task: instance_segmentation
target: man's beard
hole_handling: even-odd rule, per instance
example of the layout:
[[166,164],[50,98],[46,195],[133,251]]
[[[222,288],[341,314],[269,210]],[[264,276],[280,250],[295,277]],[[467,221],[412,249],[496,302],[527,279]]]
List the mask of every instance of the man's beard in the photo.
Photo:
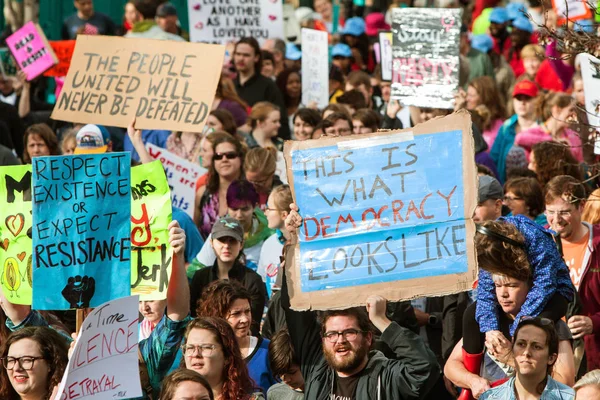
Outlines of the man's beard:
[[[352,347],[350,343],[336,345],[333,349],[323,346],[323,351],[328,364],[337,371],[345,374],[354,372],[359,367],[366,357],[369,351],[369,349],[365,340],[363,340],[355,351]],[[335,356],[338,349],[347,349],[349,353],[342,361],[338,361]]]

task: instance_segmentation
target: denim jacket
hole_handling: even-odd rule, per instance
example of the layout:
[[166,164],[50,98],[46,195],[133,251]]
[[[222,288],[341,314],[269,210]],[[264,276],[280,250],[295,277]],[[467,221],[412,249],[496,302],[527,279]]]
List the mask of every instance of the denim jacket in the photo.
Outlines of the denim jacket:
[[[554,380],[548,375],[548,380],[541,396],[540,400],[573,400],[575,397],[575,393],[572,388]],[[479,398],[479,400],[517,400],[515,393],[515,377],[512,377],[509,381],[499,386],[484,392]]]

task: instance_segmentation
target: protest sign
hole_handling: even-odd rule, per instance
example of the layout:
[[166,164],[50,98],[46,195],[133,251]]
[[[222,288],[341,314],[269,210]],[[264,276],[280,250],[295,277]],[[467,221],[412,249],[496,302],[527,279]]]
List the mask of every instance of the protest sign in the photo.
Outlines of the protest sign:
[[567,17],[569,21],[577,21],[585,19],[592,19],[592,12],[586,0],[552,0],[552,5],[557,17],[557,25],[562,25],[567,23]]
[[425,296],[435,296],[468,290],[476,278],[476,262],[473,242],[475,227],[471,218],[477,204],[476,175],[470,115],[465,111],[418,125],[408,130],[295,142],[286,142],[284,150],[295,202],[304,221],[298,232],[299,241],[286,256],[286,263],[292,306],[296,309],[334,309],[363,304],[370,294],[377,293],[393,301]]
[[2,290],[6,298],[13,304],[32,305],[32,230],[31,175],[31,164],[22,166],[8,166],[0,168],[0,266],[1,270],[0,281]]
[[388,31],[379,32],[378,40],[380,52],[380,62],[381,68],[382,80],[390,82],[392,79],[392,32]]
[[392,98],[397,99],[405,106],[418,106],[431,108],[452,109],[454,105],[454,97],[458,88],[459,68],[459,49],[461,18],[462,13],[461,9],[394,8],[392,16],[392,53],[393,57],[392,68]]
[[127,127],[135,116],[137,129],[162,129],[172,131],[182,131],[201,132],[211,108],[222,67],[224,48],[220,46],[195,43],[85,35],[79,35],[67,77],[52,114],[52,119],[104,125],[108,120],[112,126]]
[[325,108],[329,102],[329,68],[328,45],[328,36],[327,32],[303,28],[301,33],[302,37],[302,71],[304,71],[302,78],[302,104],[307,105],[315,102],[320,109]]
[[230,41],[237,41],[243,37],[253,37],[261,43],[270,38],[284,38],[282,1],[277,0],[226,0],[222,1],[206,0],[188,0],[188,10],[190,41],[195,42],[201,42],[225,44]]
[[165,299],[171,271],[173,255],[169,240],[168,226],[172,219],[171,201],[168,183],[161,162],[159,160],[131,168],[131,288],[132,294],[139,294],[142,300],[158,300]]
[[151,157],[156,160],[160,160],[165,171],[171,194],[172,205],[183,210],[192,218],[194,217],[194,203],[196,192],[196,183],[197,179],[208,171],[199,165],[190,162],[164,149],[147,142],[146,146]]
[[582,59],[580,63],[584,89],[585,101],[585,107],[587,115],[588,123],[590,127],[590,133],[596,132],[595,139],[594,154],[600,154],[600,137],[597,133],[597,131],[600,127],[600,59],[586,53],[583,53],[578,56]]
[[128,399],[142,396],[138,357],[138,296],[130,296],[109,301],[95,308],[84,320],[64,374],[58,388],[56,400],[87,399]]
[[50,41],[49,43],[53,50],[57,58],[58,63],[44,73],[43,75],[49,77],[63,77],[67,75],[69,69],[75,46],[76,40],[66,40],[64,41]]
[[108,153],[103,154],[85,154],[67,157],[61,156],[37,157],[33,159],[33,224],[33,308],[43,310],[59,310],[95,307],[107,301],[130,295],[130,195],[130,153]]
[[37,77],[57,63],[58,61],[44,34],[42,29],[36,24],[30,21],[6,39],[6,43],[20,68],[25,72],[26,76],[29,81]]

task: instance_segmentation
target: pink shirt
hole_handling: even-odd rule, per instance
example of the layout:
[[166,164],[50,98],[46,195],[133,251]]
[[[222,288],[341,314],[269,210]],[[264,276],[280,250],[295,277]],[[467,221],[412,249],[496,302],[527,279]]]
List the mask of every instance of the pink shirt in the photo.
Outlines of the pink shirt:
[[[516,134],[515,145],[517,145],[524,148],[527,156],[528,161],[529,161],[531,150],[534,145],[541,142],[553,140],[552,139],[551,135],[544,130],[541,126],[536,126]],[[578,162],[583,162],[583,156],[582,143],[577,133],[569,129],[564,129],[563,133],[561,137],[568,141],[571,147],[571,152]]]
[[488,148],[488,149],[485,151],[489,153],[497,136],[499,130],[503,123],[502,119],[497,119],[491,123],[491,125],[489,129],[483,131],[482,135],[487,144]]

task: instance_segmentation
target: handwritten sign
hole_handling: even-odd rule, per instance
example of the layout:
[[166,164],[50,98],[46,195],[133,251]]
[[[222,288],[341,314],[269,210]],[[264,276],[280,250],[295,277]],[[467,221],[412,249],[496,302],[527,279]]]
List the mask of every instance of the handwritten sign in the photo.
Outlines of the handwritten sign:
[[552,0],[552,5],[557,17],[557,24],[560,25],[567,23],[567,16],[569,21],[577,21],[585,19],[593,19],[592,12],[585,0]]
[[392,32],[388,31],[379,32],[378,38],[379,42],[381,71],[382,76],[382,80],[390,82],[392,79],[392,64],[393,60],[392,49],[392,43],[393,37]]
[[0,168],[0,285],[5,296],[11,303],[31,305],[33,280],[32,267],[32,214],[31,191],[31,164],[22,166],[9,166]]
[[419,106],[433,108],[452,109],[454,105],[454,96],[458,88],[460,28],[462,11],[457,9],[395,8],[393,12],[392,35],[392,52],[393,56],[392,71],[392,98],[400,100],[403,105]]
[[315,102],[319,108],[325,108],[329,102],[329,68],[328,45],[328,32],[320,31],[309,29],[302,29],[302,71],[304,71],[302,82],[302,103],[308,105]]
[[58,63],[50,69],[46,71],[43,75],[49,77],[63,77],[67,75],[69,69],[75,46],[76,40],[66,40],[64,41],[50,41],[49,43],[53,50],[57,58]]
[[146,146],[151,157],[161,162],[166,174],[167,179],[171,194],[172,205],[181,209],[187,213],[190,217],[194,218],[194,203],[196,192],[195,188],[197,179],[208,171],[199,165],[191,162],[148,142]]
[[[586,53],[580,54],[581,60],[581,73],[584,85],[585,105],[588,121],[590,127],[596,127],[596,131],[600,126],[600,59]],[[600,136],[596,132],[595,138],[594,154],[600,154]]]
[[172,266],[172,249],[169,244],[169,235],[168,226],[172,219],[171,201],[168,183],[160,160],[154,162],[131,168],[131,289],[133,294],[139,294],[142,300],[158,300],[165,299]]
[[230,41],[237,41],[243,37],[252,37],[262,42],[270,38],[284,38],[282,1],[276,0],[229,0],[223,1],[201,0],[188,0],[188,6],[190,41],[195,42],[201,42],[225,44]]
[[137,118],[136,127],[143,129],[159,129],[181,131],[201,132],[211,107],[222,68],[224,50],[222,46],[194,43],[111,37],[106,36],[79,35],[67,77],[52,114],[53,119],[82,123],[105,124],[109,120],[112,126],[127,127],[133,118]]
[[39,157],[33,159],[33,246],[34,250],[33,267],[33,308],[43,310],[59,310],[95,307],[109,300],[126,296],[130,294],[130,202],[130,153],[108,153],[91,155]]
[[138,359],[138,296],[130,296],[107,302],[94,309],[84,320],[72,354],[58,389],[57,399],[66,400],[85,398],[90,399],[128,399],[142,396]]
[[44,34],[42,29],[36,24],[30,21],[6,39],[6,43],[20,68],[27,75],[27,80],[31,80],[37,77],[57,63],[58,61]]
[[299,309],[319,309],[342,308],[363,304],[369,294],[378,293],[391,300],[445,294],[469,289],[476,276],[475,252],[473,247],[474,225],[471,219],[476,205],[476,174],[470,116],[463,112],[417,126],[410,130],[297,142],[286,142],[285,155],[295,201],[304,220],[298,232],[299,242],[287,259],[294,267],[290,270],[292,307]]

